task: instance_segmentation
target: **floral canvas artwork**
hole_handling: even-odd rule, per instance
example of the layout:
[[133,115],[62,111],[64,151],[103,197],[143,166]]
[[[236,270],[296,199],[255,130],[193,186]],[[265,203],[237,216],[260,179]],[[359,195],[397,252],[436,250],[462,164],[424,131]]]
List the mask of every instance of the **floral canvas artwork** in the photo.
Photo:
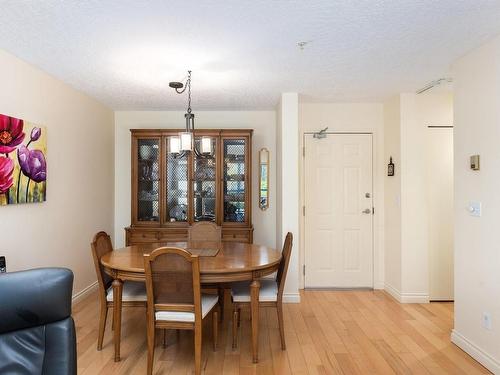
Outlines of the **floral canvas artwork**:
[[42,202],[46,200],[47,165],[46,160],[46,129],[23,120],[0,114],[0,206],[10,204]]

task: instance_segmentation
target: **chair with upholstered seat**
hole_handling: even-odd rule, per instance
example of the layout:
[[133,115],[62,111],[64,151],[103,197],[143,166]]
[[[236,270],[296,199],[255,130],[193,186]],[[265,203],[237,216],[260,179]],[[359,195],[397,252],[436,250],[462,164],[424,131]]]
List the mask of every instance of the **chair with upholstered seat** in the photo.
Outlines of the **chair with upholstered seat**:
[[[104,269],[101,263],[101,258],[106,254],[114,250],[109,235],[105,232],[101,231],[95,235],[91,244],[92,254],[96,271],[99,288],[100,310],[98,339],[97,344],[97,350],[101,350],[105,331],[108,309],[113,307],[113,291],[112,286],[113,278],[105,273]],[[144,282],[125,281],[123,285],[122,298],[122,307],[146,307],[147,301],[146,290]]]
[[148,348],[147,375],[152,374],[154,360],[155,328],[166,329],[177,329],[194,330],[195,364],[195,371],[197,375],[201,373],[202,325],[202,320],[212,311],[214,350],[215,352],[217,344],[218,322],[218,295],[201,295],[199,257],[183,249],[177,248],[161,247],[148,254],[144,255],[148,308],[147,306],[147,336]]
[[[218,226],[214,223],[206,221],[193,223],[188,229],[188,242],[222,242],[222,231],[220,226]],[[222,321],[224,313],[225,285],[220,283],[216,284],[206,284],[202,285],[203,290],[213,289],[217,289],[219,296],[219,302],[221,309],[220,320]]]
[[222,228],[211,222],[206,221],[197,222],[192,224],[188,229],[188,241],[199,241],[220,242],[222,238],[221,229]]
[[[259,303],[259,307],[276,307],[277,311],[282,350],[286,349],[284,333],[282,298],[293,241],[292,233],[288,232],[286,236],[282,252],[282,257],[279,265],[277,274],[275,279],[268,279],[264,278],[260,280]],[[231,295],[233,303],[233,350],[237,345],[237,329],[240,324],[241,307],[250,305],[251,297],[249,282],[238,282],[231,285]]]

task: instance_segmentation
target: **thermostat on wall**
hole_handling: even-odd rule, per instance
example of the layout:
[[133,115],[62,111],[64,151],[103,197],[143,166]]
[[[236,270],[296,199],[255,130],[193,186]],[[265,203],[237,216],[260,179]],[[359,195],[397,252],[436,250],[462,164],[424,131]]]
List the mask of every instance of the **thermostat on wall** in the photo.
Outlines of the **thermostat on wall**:
[[472,155],[470,158],[470,166],[471,170],[480,170],[480,155]]

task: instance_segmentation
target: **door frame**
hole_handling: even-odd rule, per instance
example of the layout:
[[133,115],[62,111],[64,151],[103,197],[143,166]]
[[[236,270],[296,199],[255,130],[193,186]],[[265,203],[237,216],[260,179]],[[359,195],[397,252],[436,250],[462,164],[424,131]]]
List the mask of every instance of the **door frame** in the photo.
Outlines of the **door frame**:
[[[384,262],[383,259],[376,259],[379,255],[380,249],[375,242],[377,237],[374,232],[378,229],[380,224],[378,218],[382,215],[376,216],[376,213],[381,211],[381,207],[377,208],[376,204],[378,195],[380,193],[376,187],[376,182],[379,177],[376,165],[376,157],[378,154],[377,143],[375,139],[377,135],[375,131],[355,131],[351,132],[341,131],[328,131],[323,133],[327,135],[370,135],[372,144],[372,192],[373,196],[372,201],[373,207],[375,211],[372,215],[372,289],[383,289],[385,285],[377,285],[376,278],[376,274],[377,270],[375,264],[379,264],[379,268],[384,268],[380,264]],[[305,228],[305,216],[303,212],[303,208],[305,204],[305,140],[307,136],[313,135],[318,132],[307,131],[302,133],[300,140],[300,152],[301,158],[299,176],[300,174],[300,192],[299,223],[300,234],[299,255],[299,289],[305,289],[305,276],[303,271],[305,262],[305,239],[306,235]]]

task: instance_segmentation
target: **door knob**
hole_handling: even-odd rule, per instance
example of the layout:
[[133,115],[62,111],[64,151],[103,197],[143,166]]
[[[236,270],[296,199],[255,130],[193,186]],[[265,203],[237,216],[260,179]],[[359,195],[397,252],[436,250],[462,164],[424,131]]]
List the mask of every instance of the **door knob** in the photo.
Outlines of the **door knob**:
[[372,210],[368,208],[364,210],[361,212],[364,214],[371,214],[372,211],[370,211]]

